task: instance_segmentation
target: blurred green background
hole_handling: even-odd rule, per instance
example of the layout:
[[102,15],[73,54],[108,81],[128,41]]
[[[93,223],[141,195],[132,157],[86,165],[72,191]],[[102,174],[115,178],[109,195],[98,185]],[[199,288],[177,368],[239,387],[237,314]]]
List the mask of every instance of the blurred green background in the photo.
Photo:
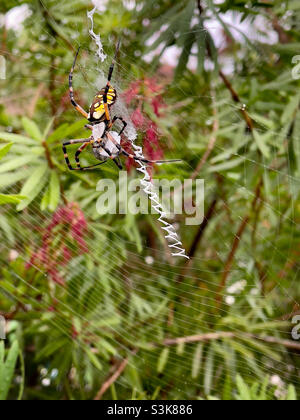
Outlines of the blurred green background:
[[[300,113],[299,109],[300,9],[298,1],[214,1],[210,0],[102,1],[7,0],[0,5],[1,94],[0,99],[0,261],[0,314],[6,318],[6,341],[0,341],[0,399],[48,400],[131,399],[296,399],[299,394],[300,342],[296,337],[299,320],[299,235]],[[82,48],[74,76],[76,97],[86,110],[96,92],[104,83],[118,37],[122,43],[114,78],[120,96],[138,130],[137,144],[142,145],[148,158],[180,158],[184,164],[155,167],[153,177],[164,179],[206,179],[205,218],[202,226],[185,226],[185,215],[176,216],[174,220],[191,261],[172,258],[160,225],[155,215],[99,215],[96,210],[98,180],[104,178],[119,179],[117,167],[109,163],[92,172],[70,172],[64,162],[61,145],[67,139],[89,137],[85,122],[69,103],[68,76],[77,48]],[[86,16],[96,3],[100,11],[94,17],[95,32],[100,34],[108,58],[101,64],[95,57],[95,44],[89,34],[90,22]],[[142,177],[132,162],[124,160],[131,179]],[[87,154],[82,158],[85,165],[95,161]]]

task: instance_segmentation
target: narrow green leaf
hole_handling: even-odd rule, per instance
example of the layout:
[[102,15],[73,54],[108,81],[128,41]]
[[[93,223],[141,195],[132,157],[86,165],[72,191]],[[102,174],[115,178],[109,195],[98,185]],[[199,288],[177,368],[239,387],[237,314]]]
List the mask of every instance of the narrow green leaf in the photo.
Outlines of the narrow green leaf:
[[36,361],[39,361],[52,355],[60,351],[68,346],[69,342],[68,338],[63,337],[55,340],[52,340],[37,353],[35,357]]
[[246,401],[251,401],[251,395],[250,390],[248,386],[245,382],[243,378],[239,375],[238,374],[236,380],[237,386],[241,400]]
[[10,143],[6,145],[0,149],[0,160],[8,154],[13,144],[14,143]]
[[289,401],[297,401],[297,395],[295,387],[293,385],[289,385],[287,394],[287,398],[285,398]]
[[[254,130],[253,134],[258,148],[261,152],[266,158],[270,158],[270,151],[268,146],[267,145],[265,140],[266,140],[264,136],[260,134],[255,130]],[[268,133],[267,133],[268,135],[270,134]]]
[[117,349],[114,347],[107,341],[103,339],[102,339],[100,343],[99,342],[99,347],[101,346],[108,352],[113,355],[116,355],[117,353]]
[[232,399],[232,383],[230,373],[229,371],[227,375],[226,374],[226,379],[224,385],[223,392],[223,396],[222,398],[224,401],[228,401]]
[[24,393],[25,383],[25,363],[23,354],[21,348],[19,351],[20,366],[22,381],[20,385],[20,388],[18,397],[18,401],[22,400],[22,398]]
[[195,27],[197,44],[198,52],[198,72],[201,74],[204,70],[205,66],[204,68],[206,53],[206,31],[204,28],[203,22],[201,19],[201,23],[197,26]]
[[195,41],[195,34],[196,33],[192,32],[187,36],[186,35],[185,40],[181,55],[176,69],[175,76],[175,80],[179,80],[182,76],[187,66],[190,55],[191,54],[191,50]]
[[67,136],[67,130],[69,126],[68,124],[62,124],[48,137],[47,142],[48,143],[52,143],[63,138]]
[[[179,45],[182,45],[183,49],[175,72],[175,80],[180,79],[187,66],[188,62],[191,52],[192,47],[196,40],[196,33],[195,26],[191,32],[191,22],[194,15],[195,4],[194,0],[190,0],[186,6],[177,23],[177,27],[179,32],[180,32]],[[180,43],[182,38],[182,44]]]
[[85,351],[87,352],[88,357],[93,365],[100,371],[104,368],[103,367],[96,355],[89,350]]
[[237,159],[232,159],[218,165],[212,166],[209,169],[208,167],[208,172],[218,172],[225,171],[231,169],[236,168],[245,162],[245,158],[235,158]]
[[219,69],[218,58],[218,51],[215,45],[215,43],[212,37],[208,31],[206,35],[211,55],[211,59],[212,59],[215,65],[215,69],[216,73]]
[[24,129],[30,137],[38,141],[42,141],[42,134],[39,128],[35,122],[26,117],[22,117],[22,122]]
[[29,196],[39,183],[40,183],[48,169],[47,165],[45,164],[41,166],[35,169],[35,170],[31,175],[27,181],[25,183],[21,191],[21,195]]
[[28,155],[24,156],[22,156],[12,159],[7,162],[6,162],[1,165],[0,166],[0,174],[3,173],[14,170],[18,168],[22,167],[30,163],[31,161],[31,163],[36,160],[36,156]]
[[1,188],[6,188],[17,183],[18,182],[28,177],[29,172],[28,170],[20,169],[22,170],[11,173],[4,174],[0,175],[0,184]]
[[283,124],[287,124],[285,123],[289,122],[295,118],[295,115],[299,106],[299,95],[297,95],[293,97],[287,105],[281,118],[281,123]]
[[[5,216],[1,214],[0,215],[0,227],[4,233],[10,245],[12,245],[15,241],[14,230],[11,225],[10,222],[10,220]],[[0,358],[0,362],[1,364],[1,360]]]
[[2,341],[0,341],[0,382],[2,377],[1,378],[2,371],[4,364],[4,359],[5,353],[4,342]]
[[20,195],[8,195],[0,194],[0,205],[9,204],[18,204],[27,197]]
[[0,140],[11,142],[15,143],[13,144],[32,145],[36,145],[36,141],[27,137],[15,134],[8,133],[4,132],[0,132]]
[[53,118],[51,118],[45,129],[43,134],[43,138],[45,139],[47,138],[52,127],[55,120],[54,116]]
[[194,379],[198,377],[201,367],[203,350],[203,344],[201,343],[199,343],[196,348],[193,360],[192,371],[192,378],[194,378]]
[[131,360],[130,363],[128,363],[126,370],[126,374],[127,380],[131,385],[133,389],[138,391],[141,392],[143,391],[143,387],[139,372],[139,370],[134,364]]
[[204,371],[205,371],[204,382],[204,388],[206,395],[209,395],[211,391],[213,378],[214,364],[214,350],[212,345],[208,351]]
[[68,124],[63,124],[56,129],[47,139],[47,143],[53,143],[58,140],[64,140],[69,137],[75,135],[84,128],[85,124],[86,124],[86,120],[80,120],[75,123],[70,125]]
[[267,391],[270,379],[268,375],[267,374],[261,386],[261,388],[258,399],[264,401],[267,399]]
[[164,348],[160,355],[159,359],[158,360],[157,371],[158,373],[162,373],[163,372],[165,368],[169,358],[170,350],[169,348]]
[[50,191],[49,187],[48,187],[42,199],[40,207],[41,209],[41,211],[45,211],[48,208],[50,199]]
[[[40,167],[33,173],[24,186],[21,193],[27,196],[27,197],[28,198],[18,205],[17,210],[21,211],[25,209],[38,195],[42,190],[44,188],[46,181],[47,183],[47,177],[46,175],[48,167],[45,165],[41,167]],[[27,194],[24,194],[24,190],[25,192]]]
[[11,349],[9,350],[7,358],[1,371],[2,375],[1,374],[0,389],[0,400],[6,400],[11,384],[13,377],[15,368],[19,353],[19,345],[17,341],[15,341],[12,345]]

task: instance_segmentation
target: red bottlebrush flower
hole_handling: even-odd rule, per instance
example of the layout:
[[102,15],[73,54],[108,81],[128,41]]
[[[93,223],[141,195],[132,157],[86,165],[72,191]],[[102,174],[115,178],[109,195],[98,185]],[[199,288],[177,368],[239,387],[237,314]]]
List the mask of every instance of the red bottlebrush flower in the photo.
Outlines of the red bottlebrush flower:
[[[125,92],[124,97],[127,105],[132,105],[134,102],[135,109],[132,114],[132,121],[137,130],[145,130],[144,145],[145,155],[148,159],[155,160],[160,160],[164,158],[164,153],[159,142],[159,129],[155,122],[146,114],[142,112],[141,107],[146,101],[150,105],[154,113],[158,117],[162,117],[162,109],[166,107],[166,106],[161,95],[162,87],[153,79],[146,79],[141,81],[137,81],[131,84],[128,90]],[[126,165],[128,170],[130,170],[137,165],[132,159],[128,159]],[[132,154],[132,151],[127,149],[125,145],[124,146],[125,150]]]
[[164,158],[164,154],[162,149],[160,148],[158,134],[157,135],[158,129],[155,123],[152,123],[146,132],[146,134],[144,142],[145,152],[147,157],[151,160],[160,160]]
[[141,81],[132,82],[128,90],[125,92],[124,96],[126,104],[129,105],[133,100],[134,98],[135,100],[140,90],[141,84],[142,83]]
[[141,129],[144,127],[145,123],[145,118],[142,113],[140,108],[138,108],[132,113],[131,118],[133,123],[137,129]]
[[76,203],[71,203],[66,206],[59,208],[54,214],[50,223],[44,230],[41,247],[33,254],[27,267],[28,269],[33,266],[37,266],[44,270],[50,277],[52,281],[60,285],[64,285],[63,275],[61,273],[61,269],[69,263],[72,258],[78,255],[78,253],[83,254],[88,252],[88,247],[84,237],[87,235],[88,227],[84,214]]
[[144,82],[145,86],[152,94],[156,94],[162,90],[162,86],[158,84],[155,78],[146,78]]
[[63,265],[67,265],[72,258],[72,253],[70,249],[66,246],[65,246],[63,250],[63,259],[62,263]]
[[[130,171],[137,166],[137,162],[134,160],[130,158],[129,157],[126,161],[126,168],[128,172],[132,172]],[[134,152],[131,143],[128,141],[122,141],[122,146],[126,152],[130,154],[134,154]]]
[[157,96],[153,98],[151,104],[154,112],[157,117],[161,117],[162,115],[161,110],[162,108],[166,108],[166,106],[161,96]]

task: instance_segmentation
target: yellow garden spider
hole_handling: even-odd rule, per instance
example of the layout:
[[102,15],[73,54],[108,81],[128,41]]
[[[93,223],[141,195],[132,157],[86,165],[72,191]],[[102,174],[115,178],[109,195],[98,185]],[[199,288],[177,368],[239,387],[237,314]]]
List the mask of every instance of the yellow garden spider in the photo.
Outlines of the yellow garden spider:
[[[114,59],[109,69],[108,80],[106,85],[95,97],[88,113],[77,103],[74,97],[73,80],[73,76],[79,52],[78,50],[75,57],[74,63],[69,76],[69,89],[71,102],[75,109],[79,112],[91,123],[85,126],[92,131],[92,135],[87,139],[75,139],[63,143],[63,147],[64,157],[67,165],[70,170],[84,171],[92,169],[107,162],[110,159],[114,161],[120,170],[122,168],[122,164],[120,160],[120,154],[146,164],[156,164],[179,162],[181,160],[161,161],[153,161],[139,158],[126,152],[121,146],[121,136],[127,126],[126,122],[122,117],[116,116],[111,120],[110,109],[115,103],[117,99],[117,91],[111,85],[111,81],[120,46],[120,42],[118,42]],[[88,145],[92,146],[93,153],[96,159],[102,162],[88,167],[81,167],[79,156],[85,150]],[[67,146],[74,144],[81,144],[75,155],[75,160],[78,167],[73,168],[68,157]],[[119,120],[124,125],[119,133],[111,131],[112,126]]]

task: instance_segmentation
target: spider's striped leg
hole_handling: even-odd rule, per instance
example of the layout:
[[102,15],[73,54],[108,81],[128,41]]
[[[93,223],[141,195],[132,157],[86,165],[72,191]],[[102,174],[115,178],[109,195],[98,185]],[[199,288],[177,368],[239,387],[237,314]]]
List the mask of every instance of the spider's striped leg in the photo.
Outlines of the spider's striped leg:
[[119,40],[117,44],[114,58],[109,70],[108,79],[108,85],[107,90],[108,92],[110,82],[112,78],[113,73],[115,64],[117,60],[118,55],[120,47],[121,41]]
[[112,154],[112,153],[105,145],[101,144],[101,148],[108,154],[109,158],[113,160],[115,159]]
[[84,171],[90,170],[94,168],[104,164],[108,162],[107,161],[106,159],[105,161],[103,161],[97,164],[87,167],[82,168],[79,170]]
[[88,118],[88,114],[76,101],[74,97],[73,80],[73,74],[75,69],[76,63],[78,56],[80,48],[79,48],[76,54],[72,68],[69,75],[69,87],[70,99],[72,104],[78,112],[80,112],[87,120]]
[[123,170],[123,166],[121,161],[119,157],[112,160],[114,161],[114,162],[120,170]]
[[110,128],[112,127],[114,123],[118,120],[122,122],[123,123],[123,127],[119,134],[119,136],[121,136],[126,128],[128,124],[122,117],[115,116],[112,121],[111,124]]
[[91,141],[91,139],[80,139],[76,140],[71,140],[64,143],[63,144],[62,148],[63,148],[64,157],[67,165],[70,170],[76,170],[76,168],[73,168],[70,162],[67,150],[67,146],[75,144],[82,144],[86,147]]
[[96,123],[93,124],[93,123],[89,124],[86,124],[85,127],[86,129],[93,130],[94,125],[96,125]]
[[80,155],[88,145],[90,143],[85,143],[76,151],[75,155],[75,159],[77,166],[76,170],[83,170],[83,168],[81,168],[80,160],[79,157]]
[[119,39],[116,49],[115,56],[109,70],[107,83],[103,97],[103,101],[105,112],[106,119],[109,125],[110,125],[111,121],[110,113],[109,111],[108,100],[107,96],[110,88],[111,86],[111,81],[115,65],[120,47],[120,41]]
[[136,161],[141,162],[147,164],[168,164],[182,162],[182,160],[149,160],[141,158],[139,158],[134,155],[127,153],[121,146],[120,151],[121,153],[127,157],[128,157],[135,160]]

